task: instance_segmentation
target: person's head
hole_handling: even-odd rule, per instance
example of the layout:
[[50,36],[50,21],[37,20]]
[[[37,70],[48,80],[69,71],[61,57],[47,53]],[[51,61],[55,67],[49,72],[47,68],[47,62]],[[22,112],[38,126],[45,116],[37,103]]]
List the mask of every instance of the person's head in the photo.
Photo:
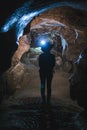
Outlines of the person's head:
[[53,46],[51,42],[49,40],[46,44],[41,47],[41,50],[44,52],[49,53]]

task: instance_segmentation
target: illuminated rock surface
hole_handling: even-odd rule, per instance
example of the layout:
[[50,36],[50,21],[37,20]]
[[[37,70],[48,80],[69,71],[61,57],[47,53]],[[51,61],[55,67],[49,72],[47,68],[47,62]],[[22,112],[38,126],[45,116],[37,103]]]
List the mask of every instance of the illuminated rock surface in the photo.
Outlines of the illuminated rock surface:
[[[34,18],[27,26],[24,30],[30,29],[31,39],[31,47],[29,50],[29,41],[26,45],[26,41],[21,42],[19,45],[12,58],[11,66],[0,78],[0,88],[1,86],[0,93],[1,93],[0,97],[2,101],[0,112],[0,129],[27,129],[34,130],[32,129],[39,130],[59,130],[86,130],[87,126],[86,113],[84,119],[84,115],[79,115],[87,105],[81,104],[85,99],[84,97],[80,99],[79,105],[76,98],[73,102],[70,95],[70,87],[69,78],[73,73],[78,71],[74,63],[77,61],[80,54],[87,45],[87,12],[85,11],[75,9],[68,7],[60,7],[55,9],[50,10],[43,13]],[[40,86],[39,76],[38,69],[39,71],[38,64],[38,57],[41,51],[35,47],[38,47],[36,42],[37,36],[42,34],[46,34],[47,32],[49,36],[55,44],[54,48],[52,49],[52,53],[56,54],[56,63],[54,77],[52,85],[52,103],[50,107],[46,106],[42,107],[41,103],[39,86]],[[85,64],[86,62],[87,54],[81,63],[82,67],[85,60]],[[58,47],[60,44],[63,48],[62,52]],[[82,68],[80,74],[84,75]],[[27,36],[25,34],[22,38]],[[62,39],[60,41],[59,35]],[[85,72],[85,77],[87,77]],[[80,104],[82,107],[80,109]]]

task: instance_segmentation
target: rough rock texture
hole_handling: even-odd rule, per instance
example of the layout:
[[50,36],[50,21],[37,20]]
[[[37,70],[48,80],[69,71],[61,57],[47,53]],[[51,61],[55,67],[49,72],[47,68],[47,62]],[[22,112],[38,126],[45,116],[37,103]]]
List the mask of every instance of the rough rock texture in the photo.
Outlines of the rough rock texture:
[[28,40],[27,35],[23,35],[25,36],[20,37],[19,41],[19,45],[17,50],[13,56],[12,59],[12,66],[15,66],[17,63],[18,65],[18,63],[20,60],[23,54],[29,50],[30,46]]
[[[46,13],[41,14],[34,19],[31,23],[30,26],[31,30],[31,34],[33,41],[34,46],[36,46],[36,40],[37,36],[42,34],[47,33],[51,36],[50,37],[53,41],[54,42],[56,41],[55,45],[62,42],[58,40],[58,36],[63,37],[66,41],[68,45],[67,50],[65,50],[65,55],[66,55],[68,59],[75,61],[78,56],[83,49],[87,46],[87,14],[85,11],[78,10],[68,7],[60,7],[62,8],[58,8],[52,9],[51,10],[44,12]],[[57,52],[59,51],[57,50],[56,50]]]
[[[63,77],[60,82],[60,86],[63,93],[63,95],[65,91],[64,87],[68,88],[67,89],[67,94],[69,99],[69,85],[68,78],[70,75],[70,73],[76,71],[74,70],[75,64],[73,64],[77,61],[78,57],[82,51],[86,48],[87,44],[87,12],[81,11],[83,10],[78,10],[68,7],[60,7],[62,8],[57,8],[49,10],[42,14],[41,14],[31,21],[31,24],[27,25],[28,26],[24,29],[26,30],[30,25],[30,34],[25,35],[20,38],[19,40],[19,44],[18,48],[12,58],[12,65],[10,69],[3,75],[3,79],[2,76],[0,82],[2,85],[2,89],[6,80],[7,86],[3,88],[8,88],[8,90],[16,90],[19,88],[23,88],[29,86],[30,87],[34,85],[40,86],[39,85],[39,78],[37,81],[38,71],[38,57],[41,52],[40,50],[38,51],[34,50],[38,47],[37,41],[37,37],[42,35],[44,34],[48,36],[51,39],[54,46],[52,50],[52,53],[54,53],[56,57],[56,64],[55,69],[57,77],[56,76],[56,81],[60,76]],[[55,82],[55,84],[56,88],[59,85],[57,81]],[[57,91],[55,91],[57,96],[58,95]],[[30,84],[30,81],[32,81],[32,84]],[[60,73],[56,72],[60,71]],[[30,35],[29,37],[27,36]],[[64,85],[63,87],[61,86]]]
[[[37,23],[42,23],[42,21],[45,22],[49,19],[49,22],[47,23],[53,23],[53,21],[57,21],[58,21],[63,24],[72,28],[75,28],[79,30],[79,29],[84,31],[85,30],[87,29],[87,15],[86,11],[75,9],[68,7],[61,7],[57,8],[51,9],[47,11],[46,12],[41,14],[34,19],[31,23],[32,28],[34,27],[32,26],[39,24]],[[44,22],[42,25],[44,26]],[[52,22],[51,19],[53,20]],[[57,25],[57,22],[56,23]]]
[[76,62],[76,69],[70,78],[70,91],[71,97],[73,100],[77,100],[79,105],[83,107],[87,110],[87,104],[85,100],[87,99],[87,48],[85,48],[82,52],[79,58],[78,57],[78,62]]

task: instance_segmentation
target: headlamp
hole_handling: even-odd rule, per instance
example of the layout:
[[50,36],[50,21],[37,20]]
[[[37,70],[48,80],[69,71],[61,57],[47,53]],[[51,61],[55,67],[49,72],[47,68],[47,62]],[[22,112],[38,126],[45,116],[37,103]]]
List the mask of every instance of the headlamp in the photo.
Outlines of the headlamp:
[[46,41],[44,39],[40,41],[41,46],[46,45]]
[[51,44],[52,43],[50,39],[47,35],[41,35],[43,36],[40,35],[37,39],[37,43],[39,47],[44,47],[48,46],[49,42]]

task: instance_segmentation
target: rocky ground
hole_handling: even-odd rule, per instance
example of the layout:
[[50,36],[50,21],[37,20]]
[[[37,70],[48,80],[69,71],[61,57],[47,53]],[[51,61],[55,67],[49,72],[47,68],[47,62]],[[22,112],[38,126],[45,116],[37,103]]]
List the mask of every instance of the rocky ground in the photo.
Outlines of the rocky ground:
[[[7,130],[50,130],[87,130],[87,126],[86,113],[83,112],[84,109],[78,106],[78,104],[70,99],[69,90],[68,76],[65,72],[57,71],[59,72],[55,72],[52,84],[52,98],[51,103],[48,107],[48,105],[43,105],[41,104],[41,100],[39,86],[39,79],[38,74],[31,80],[29,85],[28,85],[24,88],[18,88],[14,95],[13,95],[6,99],[2,101],[2,103],[0,107],[0,129]],[[65,85],[66,83],[66,87]]]

